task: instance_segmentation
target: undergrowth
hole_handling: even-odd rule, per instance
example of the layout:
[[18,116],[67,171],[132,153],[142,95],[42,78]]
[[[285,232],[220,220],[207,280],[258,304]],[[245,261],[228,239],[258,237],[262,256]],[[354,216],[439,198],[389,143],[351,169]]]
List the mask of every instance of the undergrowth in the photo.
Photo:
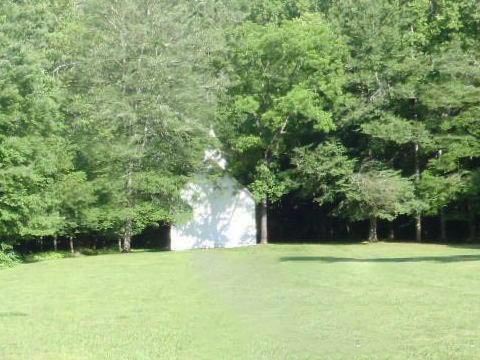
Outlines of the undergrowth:
[[5,267],[11,267],[20,262],[21,258],[13,251],[13,247],[11,245],[3,243],[0,242],[0,268]]

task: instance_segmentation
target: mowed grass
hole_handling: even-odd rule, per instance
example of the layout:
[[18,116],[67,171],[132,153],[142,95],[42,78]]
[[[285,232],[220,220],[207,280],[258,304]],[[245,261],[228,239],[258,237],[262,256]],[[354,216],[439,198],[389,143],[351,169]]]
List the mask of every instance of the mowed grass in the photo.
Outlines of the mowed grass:
[[0,271],[0,359],[248,359],[476,359],[480,357],[480,249],[431,245],[381,244],[371,245],[274,245],[242,249],[181,252],[149,252],[55,260],[25,265]]

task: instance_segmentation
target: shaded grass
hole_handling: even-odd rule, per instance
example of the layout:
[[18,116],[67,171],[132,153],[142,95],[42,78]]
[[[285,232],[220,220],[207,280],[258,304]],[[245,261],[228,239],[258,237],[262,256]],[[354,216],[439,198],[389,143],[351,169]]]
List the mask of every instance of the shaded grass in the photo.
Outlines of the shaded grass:
[[73,258],[23,265],[0,272],[0,359],[328,359],[475,359],[479,350],[480,318],[479,295],[480,248],[450,248],[444,245],[381,244],[371,245],[284,245],[226,250],[195,251],[178,253],[158,252]]
[[[119,253],[118,249],[98,249],[96,250],[88,248],[83,248],[76,250],[73,254],[69,251],[48,251],[26,254],[21,257],[21,260],[26,263],[32,263],[44,261],[83,256],[93,256],[100,255],[117,254]],[[142,249],[137,252],[146,251]]]
[[30,254],[27,254],[22,257],[22,261],[26,263],[31,263],[43,261],[61,259],[70,257],[74,257],[74,255],[69,252],[65,251],[60,251],[56,252],[52,251],[47,251],[49,252],[42,252]]

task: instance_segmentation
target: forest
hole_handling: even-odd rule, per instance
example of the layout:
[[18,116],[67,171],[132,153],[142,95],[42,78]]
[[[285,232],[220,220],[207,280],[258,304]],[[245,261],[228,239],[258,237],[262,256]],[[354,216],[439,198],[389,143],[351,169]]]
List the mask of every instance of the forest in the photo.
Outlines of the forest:
[[446,242],[476,241],[480,211],[480,6],[477,0],[179,0],[2,0],[0,10],[0,264],[15,263],[20,255],[31,251],[106,247],[128,252],[150,229],[160,229],[188,217],[190,211],[180,192],[193,176],[205,170],[204,149],[221,149],[229,164],[227,171],[249,189],[257,200],[262,243],[279,240],[294,241],[309,237],[315,241],[360,239],[374,242],[380,239]]

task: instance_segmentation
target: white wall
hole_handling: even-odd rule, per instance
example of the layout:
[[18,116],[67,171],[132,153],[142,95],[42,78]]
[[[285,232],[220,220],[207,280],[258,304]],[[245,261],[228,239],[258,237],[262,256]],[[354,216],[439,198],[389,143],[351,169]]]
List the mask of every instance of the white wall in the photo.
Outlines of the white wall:
[[227,248],[256,245],[255,203],[250,193],[245,189],[239,186],[232,178],[226,176],[213,182],[206,179],[202,179],[189,185],[184,192],[184,198],[193,207],[193,218],[185,224],[178,224],[172,227],[171,234],[171,250],[182,250],[198,248],[212,248],[223,247]]

